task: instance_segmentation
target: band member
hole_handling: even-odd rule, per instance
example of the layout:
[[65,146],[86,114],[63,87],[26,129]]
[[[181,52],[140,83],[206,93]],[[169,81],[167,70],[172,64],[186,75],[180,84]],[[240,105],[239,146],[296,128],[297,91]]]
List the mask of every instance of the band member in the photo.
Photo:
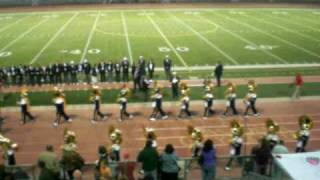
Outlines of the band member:
[[189,111],[190,99],[188,93],[189,93],[189,89],[186,83],[182,82],[184,83],[181,83],[180,88],[181,86],[181,94],[182,96],[180,100],[181,104],[181,108],[179,113],[178,118],[182,118],[183,114],[187,115],[188,119],[189,118],[193,117],[191,116],[191,112]]
[[234,84],[230,82],[227,84],[227,88],[225,92],[225,97],[227,101],[226,104],[226,111],[224,112],[224,116],[228,115],[227,114],[230,110],[231,109],[233,113],[233,115],[238,115],[238,113],[236,107],[236,88],[235,84]]
[[149,77],[145,76],[142,76],[141,79],[142,83],[141,81],[141,87],[142,87],[141,89],[144,94],[144,101],[147,102],[149,97],[149,91],[150,87],[149,87],[152,82],[153,81],[147,78]]
[[116,161],[120,161],[120,149],[121,149],[120,145],[122,141],[122,133],[118,128],[117,130],[114,126],[110,126],[109,129],[109,137],[112,143],[111,149],[111,153],[114,154],[115,158]]
[[119,97],[117,101],[120,105],[120,116],[119,121],[121,122],[123,121],[125,116],[131,118],[129,119],[133,118],[133,115],[128,113],[127,110],[127,104],[130,91],[130,89],[126,86],[128,85],[124,84],[123,85],[120,91]]
[[64,139],[64,143],[61,147],[61,149],[69,151],[75,151],[77,149],[76,136],[75,132],[70,130],[67,129],[69,128],[65,128],[64,131],[64,136],[63,134]]
[[153,75],[155,70],[155,64],[153,60],[154,59],[149,59],[151,60],[147,63],[147,67],[149,78],[152,79],[153,79]]
[[8,138],[0,134],[0,145],[2,149],[5,165],[15,165],[16,163],[15,156],[14,152],[18,149],[18,145],[19,144],[15,143]]
[[157,83],[156,81],[154,87],[154,92],[151,98],[153,101],[152,103],[153,111],[150,117],[151,122],[152,121],[155,121],[157,117],[158,113],[160,113],[162,119],[167,119],[168,117],[164,111],[163,112],[162,105],[162,101],[163,97],[162,93],[161,88]]
[[102,96],[101,98],[101,92],[98,86],[93,86],[93,90],[92,95],[90,98],[90,101],[94,104],[94,108],[93,119],[92,118],[91,123],[95,124],[97,121],[97,116],[98,116],[102,119],[104,120],[106,117],[100,110]]
[[157,148],[157,143],[156,139],[157,137],[154,131],[155,131],[153,128],[143,127],[143,131],[146,138],[146,141],[150,140],[152,143],[152,147]]
[[169,55],[166,55],[164,60],[163,61],[163,65],[166,77],[167,80],[168,78],[168,81],[171,77],[172,60],[169,58]]
[[191,151],[192,153],[192,157],[194,158],[199,157],[199,156],[201,152],[201,150],[203,146],[202,142],[203,140],[203,135],[201,131],[197,128],[193,127],[194,126],[189,125],[187,130],[190,137],[192,141]]
[[172,91],[172,95],[173,99],[180,97],[179,96],[179,89],[180,79],[177,75],[176,72],[173,72],[172,75],[171,79],[170,79]]
[[243,138],[242,138],[244,130],[243,129],[240,125],[236,120],[232,120],[230,124],[232,137],[231,139],[230,146],[230,156],[231,156],[226,166],[225,165],[225,170],[231,170],[232,161],[236,158],[238,162],[240,165],[241,163],[240,158],[237,158],[237,157],[241,155],[241,150],[243,142]]
[[248,92],[246,96],[245,95],[244,104],[246,105],[246,109],[244,114],[247,118],[249,109],[251,109],[254,114],[254,116],[259,116],[259,114],[257,110],[256,109],[255,105],[257,97],[257,93],[256,92],[257,86],[254,80],[249,80],[248,85]]
[[309,116],[305,115],[304,115],[300,117],[299,116],[298,124],[299,122],[300,129],[294,134],[294,138],[297,139],[296,150],[296,152],[305,152],[305,148],[308,142],[310,134],[310,131],[313,127],[313,121]]
[[60,125],[60,120],[62,116],[66,122],[72,122],[72,120],[65,112],[66,101],[65,100],[65,96],[62,89],[55,87],[54,90],[54,97],[53,101],[55,105],[56,109],[56,119],[53,124],[54,126],[58,126],[59,123]]
[[273,121],[273,120],[269,118],[266,122],[267,134],[265,137],[266,140],[268,140],[270,145],[271,149],[277,144],[279,140],[279,135],[278,137],[277,133],[280,129],[278,124]]
[[25,124],[28,117],[30,120],[34,120],[34,116],[31,115],[29,111],[30,103],[28,97],[28,93],[26,88],[22,88],[21,93],[21,97],[19,101],[16,103],[21,106],[22,122],[20,123]]
[[212,109],[214,97],[213,91],[214,89],[214,87],[210,80],[209,79],[203,83],[206,83],[204,84],[205,90],[205,95],[203,96],[204,104],[205,109],[204,110],[203,119],[208,119],[206,118],[213,114],[215,113],[213,109]]

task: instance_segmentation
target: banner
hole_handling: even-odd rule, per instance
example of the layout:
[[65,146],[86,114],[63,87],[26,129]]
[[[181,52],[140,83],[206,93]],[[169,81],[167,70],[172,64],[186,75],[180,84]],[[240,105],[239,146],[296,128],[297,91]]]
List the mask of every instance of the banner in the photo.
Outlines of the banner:
[[319,180],[320,178],[320,151],[318,152],[297,153],[295,154],[284,154],[274,155],[274,159],[276,160],[276,163],[286,171],[288,175],[292,177],[292,179],[297,180]]

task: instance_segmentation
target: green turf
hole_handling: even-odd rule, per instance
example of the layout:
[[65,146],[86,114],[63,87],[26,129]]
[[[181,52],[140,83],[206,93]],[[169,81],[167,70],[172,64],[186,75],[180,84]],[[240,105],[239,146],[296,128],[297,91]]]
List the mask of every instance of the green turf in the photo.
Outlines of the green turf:
[[[176,67],[188,67],[214,65],[220,60],[227,65],[273,64],[296,63],[320,63],[320,33],[319,10],[313,9],[206,9],[150,10],[115,10],[77,11],[35,13],[0,14],[0,23],[0,66],[8,66],[14,64],[28,64],[32,62],[39,65],[59,62],[80,61],[82,57],[88,58],[90,62],[95,62],[111,60],[118,61],[124,56],[132,57],[135,62],[140,55],[156,60],[157,66],[162,66],[162,59],[167,53],[171,56]],[[8,52],[12,55],[5,56]]]
[[[288,84],[265,84],[263,85],[259,85],[258,90],[258,96],[262,98],[279,97],[290,97],[294,87],[289,87]],[[67,100],[68,104],[89,104],[90,91],[66,91]],[[30,100],[33,105],[52,105],[53,93],[47,92],[34,92],[29,94]],[[320,96],[320,83],[305,83],[302,89],[302,96]],[[19,98],[19,93],[8,93],[4,95],[4,100],[1,104],[4,106],[15,106]],[[115,103],[118,95],[118,90],[103,90],[103,103]],[[191,90],[191,100],[199,100],[202,98],[204,91],[202,87],[192,87]],[[129,102],[143,102],[144,93],[138,92],[133,94],[129,100]],[[237,94],[239,98],[244,97],[247,91],[247,86],[243,85],[237,87]],[[224,93],[225,88],[217,88],[215,91],[215,95],[217,99],[223,99]],[[164,101],[172,101],[171,96],[171,89],[167,88],[164,91]]]

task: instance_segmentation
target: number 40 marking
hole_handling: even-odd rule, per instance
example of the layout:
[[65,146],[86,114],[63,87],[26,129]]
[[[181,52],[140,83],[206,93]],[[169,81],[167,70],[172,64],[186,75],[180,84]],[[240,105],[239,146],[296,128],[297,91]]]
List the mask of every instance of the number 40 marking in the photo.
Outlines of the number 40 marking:
[[[189,48],[187,47],[179,46],[175,48],[177,51],[182,52],[188,52],[189,50]],[[168,47],[164,46],[162,47],[160,47],[157,49],[161,52],[170,52],[172,49]]]

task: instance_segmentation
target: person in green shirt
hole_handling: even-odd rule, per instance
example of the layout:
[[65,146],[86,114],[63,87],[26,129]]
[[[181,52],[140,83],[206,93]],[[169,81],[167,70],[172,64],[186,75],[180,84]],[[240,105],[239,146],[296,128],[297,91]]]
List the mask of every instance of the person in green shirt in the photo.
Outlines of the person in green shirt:
[[40,176],[39,174],[38,180],[55,180],[59,179],[54,172],[47,168],[45,162],[41,161],[38,161],[38,165],[41,171],[40,172]]
[[142,164],[142,169],[145,177],[151,177],[154,179],[152,180],[157,180],[157,172],[158,162],[159,156],[157,150],[153,147],[152,146],[152,141],[148,140],[144,148],[139,154],[137,160],[139,162]]
[[55,177],[59,177],[60,165],[59,160],[54,150],[52,145],[47,145],[46,147],[46,151],[43,152],[39,154],[38,158],[38,162],[42,162],[45,163],[46,170],[53,171],[51,172],[57,176]]

